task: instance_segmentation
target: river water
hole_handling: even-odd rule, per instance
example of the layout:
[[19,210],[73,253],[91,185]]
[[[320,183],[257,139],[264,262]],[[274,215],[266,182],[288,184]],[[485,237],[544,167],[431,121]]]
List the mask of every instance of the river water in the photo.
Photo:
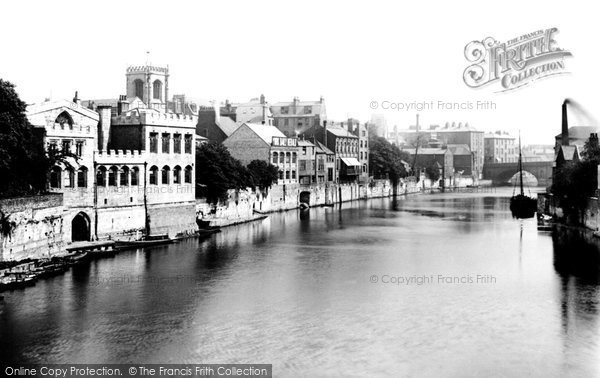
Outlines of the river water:
[[512,220],[508,208],[509,190],[492,193],[433,194],[401,198],[395,206],[387,198],[345,204],[339,207],[277,213],[262,221],[227,228],[205,241],[190,239],[173,245],[122,253],[113,258],[75,267],[65,275],[37,282],[35,287],[8,293],[0,304],[0,360],[37,363],[272,363],[275,376],[326,376],[435,375],[468,376],[494,375],[600,376],[600,250],[573,232],[545,233],[537,231],[535,220]]

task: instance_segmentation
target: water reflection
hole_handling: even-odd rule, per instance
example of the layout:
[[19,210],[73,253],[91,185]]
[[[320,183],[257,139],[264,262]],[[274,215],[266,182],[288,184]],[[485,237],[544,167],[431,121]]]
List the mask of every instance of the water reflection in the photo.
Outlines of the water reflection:
[[[598,323],[599,249],[576,234],[538,234],[534,220],[514,221],[508,209],[509,193],[487,194],[449,193],[347,203],[337,206],[273,214],[260,221],[227,228],[203,241],[192,239],[167,246],[129,252],[74,269],[65,275],[38,283],[34,288],[8,294],[0,309],[0,359],[23,362],[260,362],[273,363],[277,376],[462,375],[467,366],[471,375],[517,375],[535,368],[539,374],[597,376],[600,332]],[[392,285],[381,283],[382,275],[405,276],[474,276],[482,274],[498,277],[494,284],[457,284]],[[381,280],[375,283],[368,280],[373,274]]]

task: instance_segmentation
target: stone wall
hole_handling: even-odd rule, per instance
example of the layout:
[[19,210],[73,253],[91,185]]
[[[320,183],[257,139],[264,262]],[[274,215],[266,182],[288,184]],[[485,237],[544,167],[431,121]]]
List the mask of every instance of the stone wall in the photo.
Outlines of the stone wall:
[[54,256],[61,253],[64,242],[63,217],[63,194],[49,194],[47,195],[0,200],[0,209],[8,218],[10,222],[14,222],[14,227],[9,236],[0,235],[1,246],[0,253],[0,261],[7,260],[19,260],[27,258],[37,258]]
[[580,218],[577,219],[571,215],[567,215],[563,209],[559,199],[550,193],[540,193],[537,198],[538,204],[538,214],[543,214],[551,216],[557,221],[564,224],[576,226],[580,226],[582,225],[589,230],[596,231],[600,230],[600,203],[598,197],[589,197],[587,200],[587,205]]
[[[319,206],[362,199],[392,196],[392,187],[390,182],[386,180],[377,180],[369,184],[360,184],[302,185],[297,184],[283,185],[275,185],[268,190],[262,191],[249,189],[237,191],[229,189],[227,200],[220,202],[216,205],[207,203],[205,199],[198,199],[196,203],[196,210],[198,219],[207,222],[212,226],[223,226],[252,220],[265,213],[295,209],[308,199],[309,206]],[[398,188],[398,195],[417,193],[439,188],[439,182],[432,185],[431,180],[422,177],[419,182],[407,180],[401,182]],[[462,187],[473,184],[473,180],[469,178],[461,178],[452,183],[457,186]],[[449,179],[445,184],[449,186]]]

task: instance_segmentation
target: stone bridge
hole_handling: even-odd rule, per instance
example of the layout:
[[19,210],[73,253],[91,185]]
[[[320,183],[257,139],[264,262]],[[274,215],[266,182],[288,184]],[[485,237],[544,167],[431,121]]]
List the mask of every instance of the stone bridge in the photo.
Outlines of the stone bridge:
[[[506,184],[514,174],[518,172],[518,162],[512,163],[485,163],[483,170],[483,179],[492,180],[493,184]],[[549,186],[551,183],[553,161],[537,161],[535,162],[523,162],[523,170],[528,172],[537,178],[539,186]]]

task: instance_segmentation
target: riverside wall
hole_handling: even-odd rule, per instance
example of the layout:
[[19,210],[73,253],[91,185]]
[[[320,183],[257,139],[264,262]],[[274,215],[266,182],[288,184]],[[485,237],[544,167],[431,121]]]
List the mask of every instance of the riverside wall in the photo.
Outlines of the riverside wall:
[[13,260],[19,260],[30,258],[50,257],[61,253],[64,244],[63,205],[63,194],[48,194],[31,197],[23,197],[0,200],[0,210],[3,214],[4,222],[9,224],[6,229],[6,233],[0,233],[0,261]]
[[[198,199],[196,203],[196,215],[198,220],[205,224],[221,227],[253,220],[272,212],[291,210],[299,207],[301,203],[305,203],[312,207],[336,204],[351,201],[392,196],[392,184],[387,180],[376,180],[368,184],[351,183],[343,184],[317,185],[301,185],[297,184],[285,185],[276,185],[265,191],[251,189],[241,190],[228,190],[227,199],[216,204],[211,204],[203,199]],[[432,184],[431,180],[422,177],[418,182],[414,181],[402,180],[397,189],[397,194],[402,195],[420,193],[424,191],[439,189],[439,182]],[[468,178],[453,180],[454,187],[465,187],[473,184],[473,180]],[[450,182],[445,182],[448,187]]]

